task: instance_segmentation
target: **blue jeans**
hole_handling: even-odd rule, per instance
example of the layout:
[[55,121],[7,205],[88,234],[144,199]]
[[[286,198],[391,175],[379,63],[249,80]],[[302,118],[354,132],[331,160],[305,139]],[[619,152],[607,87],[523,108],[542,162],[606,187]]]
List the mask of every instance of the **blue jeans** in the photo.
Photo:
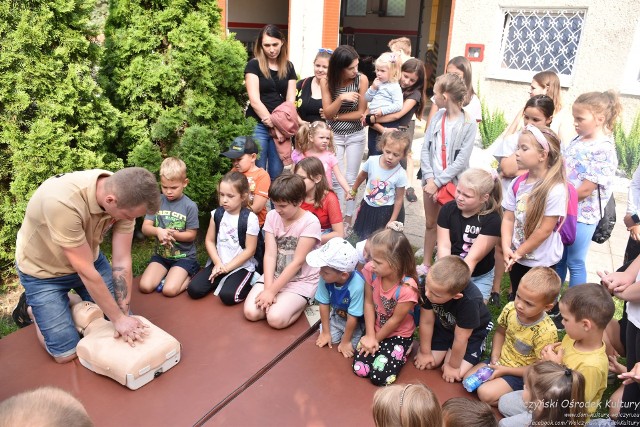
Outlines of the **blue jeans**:
[[[69,303],[68,292],[73,289],[85,301],[93,301],[88,291],[77,273],[54,278],[37,278],[26,274],[17,269],[20,281],[25,288],[27,304],[31,307],[37,324],[44,338],[47,352],[54,357],[65,357],[74,354],[78,342],[80,338],[73,321]],[[93,265],[102,277],[112,295],[114,295],[112,271],[111,266],[101,251]]]
[[266,170],[269,174],[272,181],[282,173],[283,169],[283,164],[277,152],[275,142],[271,136],[270,136],[268,128],[261,123],[258,123],[254,130],[253,137],[260,146],[260,152],[256,162],[257,166]]
[[563,257],[556,267],[556,271],[561,279],[562,283],[564,283],[568,269],[570,277],[569,287],[586,283],[587,279],[585,261],[597,223],[593,224],[586,224],[579,222],[577,224],[575,241],[572,245],[564,247]]

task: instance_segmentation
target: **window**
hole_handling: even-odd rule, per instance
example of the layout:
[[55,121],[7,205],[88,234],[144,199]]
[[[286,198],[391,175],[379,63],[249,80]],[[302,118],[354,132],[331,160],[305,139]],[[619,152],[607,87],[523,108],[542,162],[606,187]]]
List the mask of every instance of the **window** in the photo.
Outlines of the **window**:
[[367,0],[347,0],[346,15],[349,16],[366,16]]
[[404,17],[405,15],[406,0],[386,0],[386,16],[391,17]]
[[533,74],[541,71],[550,70],[555,71],[559,76],[563,86],[570,86],[585,19],[586,9],[510,9],[503,9],[504,21],[500,54],[500,63],[495,71],[496,77],[520,81],[530,81]]

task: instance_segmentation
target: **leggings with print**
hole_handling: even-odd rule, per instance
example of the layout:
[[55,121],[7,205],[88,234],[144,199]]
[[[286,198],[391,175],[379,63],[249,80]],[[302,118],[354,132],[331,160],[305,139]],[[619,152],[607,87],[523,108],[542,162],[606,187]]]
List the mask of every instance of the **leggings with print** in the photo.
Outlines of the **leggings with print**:
[[413,340],[412,337],[391,336],[379,342],[379,349],[376,353],[365,356],[360,354],[356,354],[353,365],[353,371],[357,376],[369,378],[372,383],[377,386],[383,386],[392,384],[396,379],[401,369],[404,365]]
[[251,280],[254,273],[242,268],[232,271],[225,275],[221,275],[216,277],[212,283],[209,278],[215,264],[211,263],[195,275],[189,284],[187,290],[188,295],[194,299],[200,299],[214,291],[225,305],[234,305],[244,301],[251,289]]

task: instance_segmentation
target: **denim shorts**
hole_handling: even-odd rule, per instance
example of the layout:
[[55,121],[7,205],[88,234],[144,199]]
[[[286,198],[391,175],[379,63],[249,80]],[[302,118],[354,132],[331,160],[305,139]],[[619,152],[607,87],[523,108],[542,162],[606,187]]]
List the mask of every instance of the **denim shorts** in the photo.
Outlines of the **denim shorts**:
[[[338,313],[334,308],[331,308],[330,317],[330,332],[332,340],[332,343],[340,343],[344,334],[346,327],[347,318],[340,315]],[[357,345],[364,333],[364,321],[358,321],[353,331],[351,342],[354,350],[357,348]]]
[[161,264],[166,270],[170,270],[174,266],[180,267],[188,272],[189,277],[192,277],[199,272],[200,266],[197,260],[192,258],[170,259],[164,258],[154,254],[150,259],[150,263],[155,262]]
[[480,291],[485,301],[489,299],[493,285],[493,282],[495,274],[495,268],[493,268],[488,272],[478,276],[472,276],[471,281]]
[[[23,273],[17,268],[20,281],[25,288],[27,304],[31,307],[37,324],[44,338],[47,351],[52,357],[65,357],[74,354],[80,337],[73,321],[69,304],[68,291],[73,290],[85,301],[93,301],[88,291],[77,273],[54,278],[37,278]],[[114,295],[112,271],[111,266],[101,251],[94,265],[96,269],[102,277],[112,295]]]

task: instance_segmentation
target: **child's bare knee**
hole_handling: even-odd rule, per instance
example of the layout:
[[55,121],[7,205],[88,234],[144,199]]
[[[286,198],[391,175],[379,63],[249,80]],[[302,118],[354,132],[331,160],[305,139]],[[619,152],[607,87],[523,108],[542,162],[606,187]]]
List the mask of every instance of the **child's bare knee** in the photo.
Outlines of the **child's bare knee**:
[[289,320],[284,318],[280,316],[267,316],[267,321],[270,326],[275,329],[283,329],[289,326],[290,323]]
[[477,391],[478,397],[481,401],[487,403],[492,406],[497,406],[498,401],[500,396],[497,390],[493,387],[492,388],[490,383],[485,383],[479,387]]

